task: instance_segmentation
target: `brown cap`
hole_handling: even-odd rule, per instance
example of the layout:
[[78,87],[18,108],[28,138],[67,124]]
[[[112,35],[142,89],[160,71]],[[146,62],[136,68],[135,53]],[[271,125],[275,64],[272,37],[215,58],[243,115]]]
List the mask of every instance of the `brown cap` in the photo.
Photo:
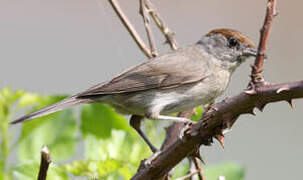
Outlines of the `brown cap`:
[[254,48],[255,46],[255,44],[247,37],[240,32],[232,29],[227,29],[223,28],[221,29],[217,29],[213,30],[206,34],[206,36],[210,36],[214,34],[221,34],[228,38],[233,38],[239,41],[239,42],[247,44],[249,47]]

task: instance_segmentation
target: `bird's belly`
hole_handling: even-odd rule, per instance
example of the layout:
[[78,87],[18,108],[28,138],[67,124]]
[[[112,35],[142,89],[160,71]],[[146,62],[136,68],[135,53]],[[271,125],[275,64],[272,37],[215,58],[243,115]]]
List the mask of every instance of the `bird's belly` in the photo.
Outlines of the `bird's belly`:
[[226,89],[227,82],[222,84],[215,82],[213,78],[207,78],[200,82],[186,85],[183,85],[179,87],[168,89],[153,89],[145,91],[141,91],[129,93],[125,93],[110,95],[106,103],[112,106],[119,112],[125,114],[134,114],[143,116],[147,113],[153,112],[157,112],[162,114],[166,114],[178,112],[190,109],[200,105],[204,105],[210,103]]
[[221,94],[222,93],[216,90],[210,90],[209,87],[205,87],[205,85],[200,85],[198,84],[186,89],[183,90],[181,89],[179,94],[171,97],[173,100],[163,108],[162,113],[165,114],[173,113],[191,109],[200,105],[204,105],[212,102],[217,96]]

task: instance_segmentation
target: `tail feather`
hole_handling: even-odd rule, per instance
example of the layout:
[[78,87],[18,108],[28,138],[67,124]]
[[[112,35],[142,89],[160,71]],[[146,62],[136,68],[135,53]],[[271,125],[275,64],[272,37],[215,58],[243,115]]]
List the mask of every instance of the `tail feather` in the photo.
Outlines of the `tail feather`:
[[21,117],[11,122],[11,124],[14,124],[22,122],[36,118],[60,111],[77,105],[85,103],[88,103],[92,101],[91,99],[80,99],[75,95],[74,95],[59,101],[59,102],[45,107],[36,111]]

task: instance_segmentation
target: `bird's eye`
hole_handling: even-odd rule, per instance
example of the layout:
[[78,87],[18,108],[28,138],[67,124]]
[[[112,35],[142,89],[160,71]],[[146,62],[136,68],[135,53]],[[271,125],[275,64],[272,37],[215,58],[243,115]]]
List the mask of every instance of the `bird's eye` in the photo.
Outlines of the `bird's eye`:
[[231,48],[233,48],[239,45],[238,41],[236,39],[232,38],[231,37],[228,41],[228,46]]

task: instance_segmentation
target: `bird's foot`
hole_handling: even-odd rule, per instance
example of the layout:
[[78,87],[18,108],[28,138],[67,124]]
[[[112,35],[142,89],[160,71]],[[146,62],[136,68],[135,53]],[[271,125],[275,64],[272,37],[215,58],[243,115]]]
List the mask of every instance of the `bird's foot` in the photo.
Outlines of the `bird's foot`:
[[205,110],[205,112],[218,111],[218,110],[215,106],[214,108],[214,103],[210,103],[212,104],[209,104]]
[[181,130],[179,137],[182,141],[183,140],[190,129],[195,122],[190,120],[186,123],[185,124],[185,125]]
[[153,153],[151,157],[150,157],[144,161],[144,165],[147,167],[151,165],[154,160],[158,157],[161,152],[162,151],[158,150],[157,151]]

